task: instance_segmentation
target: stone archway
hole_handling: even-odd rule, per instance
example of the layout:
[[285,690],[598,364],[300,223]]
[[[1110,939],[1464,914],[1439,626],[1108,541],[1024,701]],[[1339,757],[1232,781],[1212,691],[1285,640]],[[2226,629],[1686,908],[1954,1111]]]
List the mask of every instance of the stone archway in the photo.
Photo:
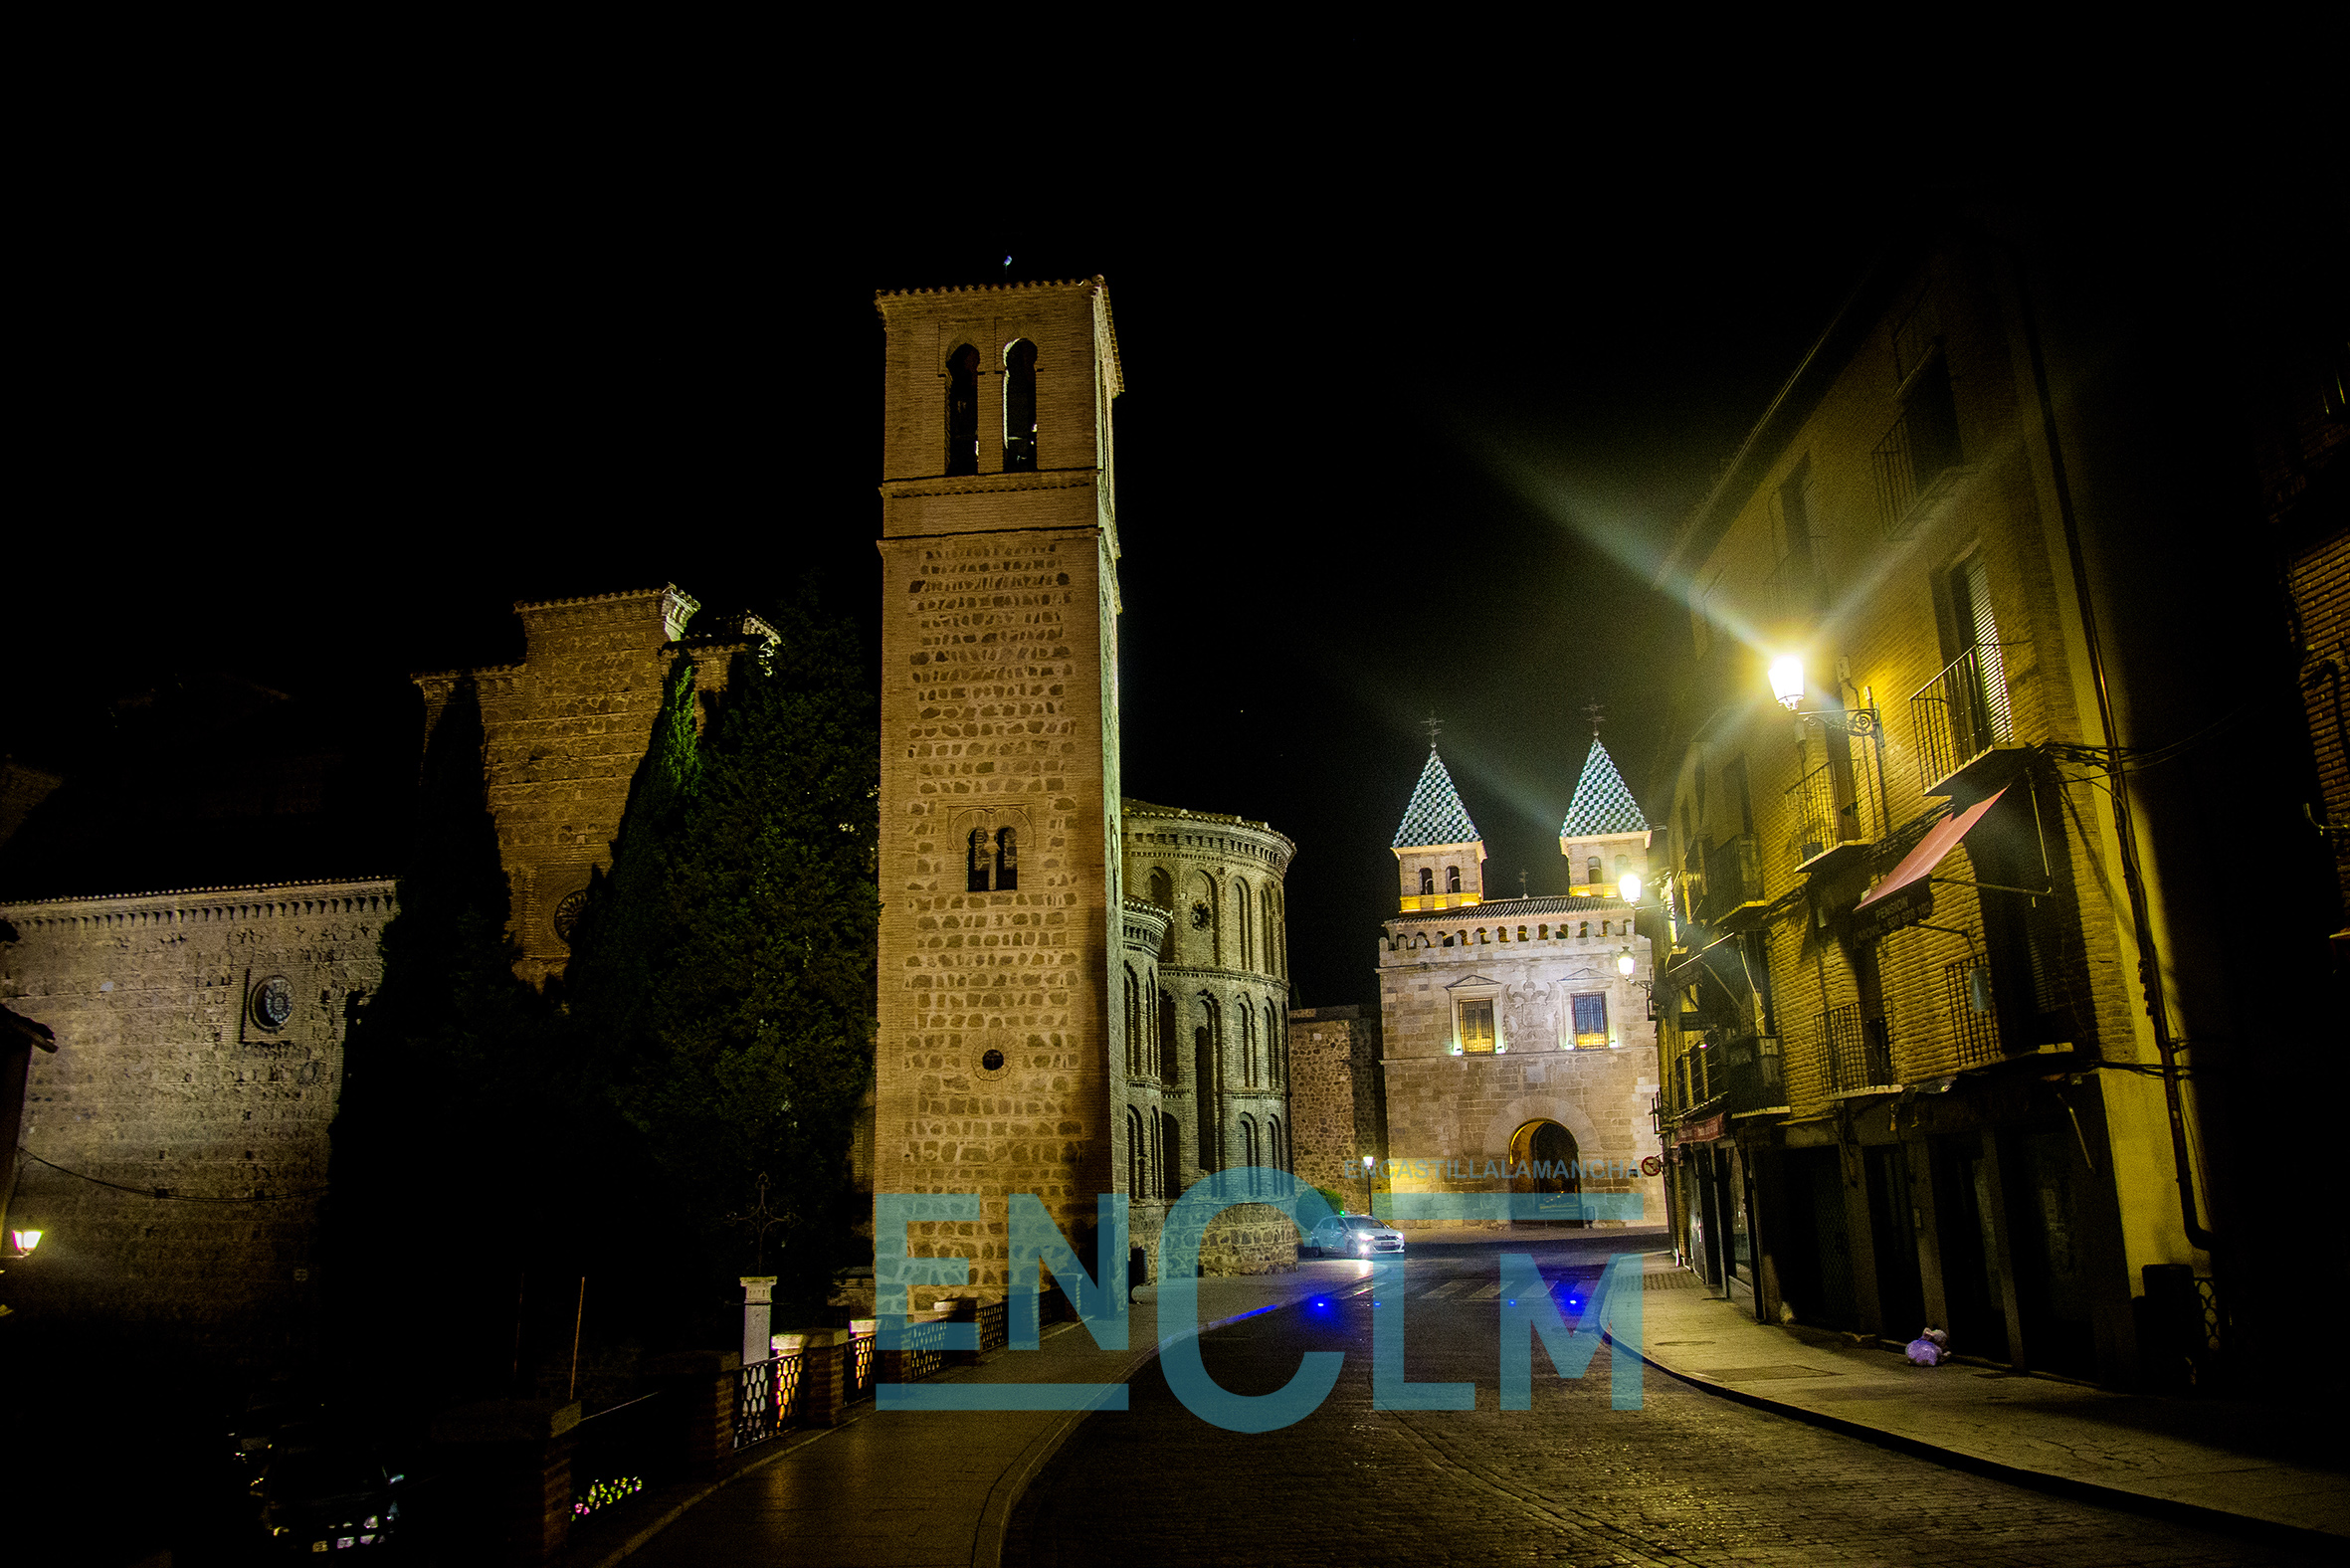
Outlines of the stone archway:
[[1545,1117],[1525,1122],[1510,1139],[1509,1154],[1513,1193],[1572,1194],[1580,1191],[1580,1174],[1572,1169],[1582,1158],[1575,1138],[1562,1124]]
[[[1509,1148],[1512,1193],[1537,1195],[1537,1214],[1520,1213],[1512,1218],[1540,1223],[1586,1224],[1586,1217],[1578,1198],[1581,1186],[1578,1164],[1581,1157],[1576,1138],[1561,1124],[1547,1117],[1525,1121],[1511,1137]],[[1542,1211],[1557,1209],[1555,1216]]]

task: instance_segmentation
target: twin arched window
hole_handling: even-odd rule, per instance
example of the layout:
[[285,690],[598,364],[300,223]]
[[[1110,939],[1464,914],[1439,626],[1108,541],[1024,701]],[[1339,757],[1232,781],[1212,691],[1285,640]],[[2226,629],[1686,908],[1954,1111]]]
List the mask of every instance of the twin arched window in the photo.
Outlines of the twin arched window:
[[1435,889],[1434,869],[1424,867],[1419,870],[1419,892],[1423,895],[1434,895]]
[[976,892],[1016,890],[1018,885],[1017,829],[1008,826],[996,831],[992,839],[985,828],[973,828],[967,843],[967,891]]
[[1456,866],[1446,868],[1447,878],[1447,893],[1460,893],[1462,889],[1460,869]]
[[[1038,355],[1036,344],[1024,338],[1011,343],[1005,353],[1003,471],[1007,473],[1034,472],[1038,467],[1038,434],[1035,367]],[[978,471],[979,397],[980,352],[967,342],[955,348],[947,358],[945,474],[949,477],[977,475]]]

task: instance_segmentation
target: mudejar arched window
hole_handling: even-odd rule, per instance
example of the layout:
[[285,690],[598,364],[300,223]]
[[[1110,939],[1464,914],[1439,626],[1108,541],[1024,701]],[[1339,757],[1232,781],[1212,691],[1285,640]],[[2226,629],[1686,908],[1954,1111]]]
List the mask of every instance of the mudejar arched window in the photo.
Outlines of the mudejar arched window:
[[1419,870],[1419,890],[1421,895],[1433,895],[1435,891],[1435,881],[1433,868],[1424,867]]
[[967,848],[967,891],[978,892],[989,890],[992,863],[986,830],[982,828],[974,828],[969,837]]
[[1017,855],[1017,829],[1008,826],[999,830],[995,837],[995,890],[1016,890],[1018,883]]
[[1587,858],[1587,882],[1594,884],[1602,883],[1604,872],[1602,858],[1596,855]]
[[952,351],[947,362],[945,474],[950,477],[978,474],[978,376],[982,358],[976,348],[966,343]]
[[1145,1196],[1146,1149],[1141,1117],[1134,1108],[1128,1107],[1126,1114],[1127,1128],[1127,1195],[1130,1201]]
[[1035,366],[1038,352],[1034,343],[1022,338],[1010,345],[1005,354],[1005,383],[1003,468],[1005,473],[1034,472],[1038,467]]
[[1446,892],[1451,893],[1458,893],[1462,891],[1460,869],[1456,866],[1446,868],[1447,876],[1447,883]]

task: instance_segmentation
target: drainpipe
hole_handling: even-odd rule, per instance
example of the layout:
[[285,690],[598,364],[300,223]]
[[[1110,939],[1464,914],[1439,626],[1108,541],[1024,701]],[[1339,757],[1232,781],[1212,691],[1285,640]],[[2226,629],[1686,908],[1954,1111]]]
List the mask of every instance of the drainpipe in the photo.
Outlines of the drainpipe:
[[2163,1072],[2162,1078],[2183,1221],[2188,1241],[2198,1249],[2216,1253],[2219,1239],[2200,1222],[2176,1051],[2163,993],[2160,962],[2152,931],[2144,878],[2135,845],[2134,821],[2113,712],[2095,610],[2035,312],[2023,263],[2011,241],[1995,240],[2009,256],[2069,562],[2098,708],[2122,872],[2138,947],[2140,979]]

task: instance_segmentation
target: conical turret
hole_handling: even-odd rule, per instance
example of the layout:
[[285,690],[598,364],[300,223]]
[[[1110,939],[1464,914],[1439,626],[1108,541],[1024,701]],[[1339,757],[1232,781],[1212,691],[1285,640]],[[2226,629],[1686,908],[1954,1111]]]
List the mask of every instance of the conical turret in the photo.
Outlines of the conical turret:
[[1481,900],[1482,840],[1434,744],[1391,846],[1399,862],[1401,907],[1406,911],[1470,905]]
[[1571,889],[1577,896],[1617,896],[1621,878],[1627,870],[1646,877],[1649,824],[1602,742],[1595,734],[1560,832],[1560,852],[1569,861]]

